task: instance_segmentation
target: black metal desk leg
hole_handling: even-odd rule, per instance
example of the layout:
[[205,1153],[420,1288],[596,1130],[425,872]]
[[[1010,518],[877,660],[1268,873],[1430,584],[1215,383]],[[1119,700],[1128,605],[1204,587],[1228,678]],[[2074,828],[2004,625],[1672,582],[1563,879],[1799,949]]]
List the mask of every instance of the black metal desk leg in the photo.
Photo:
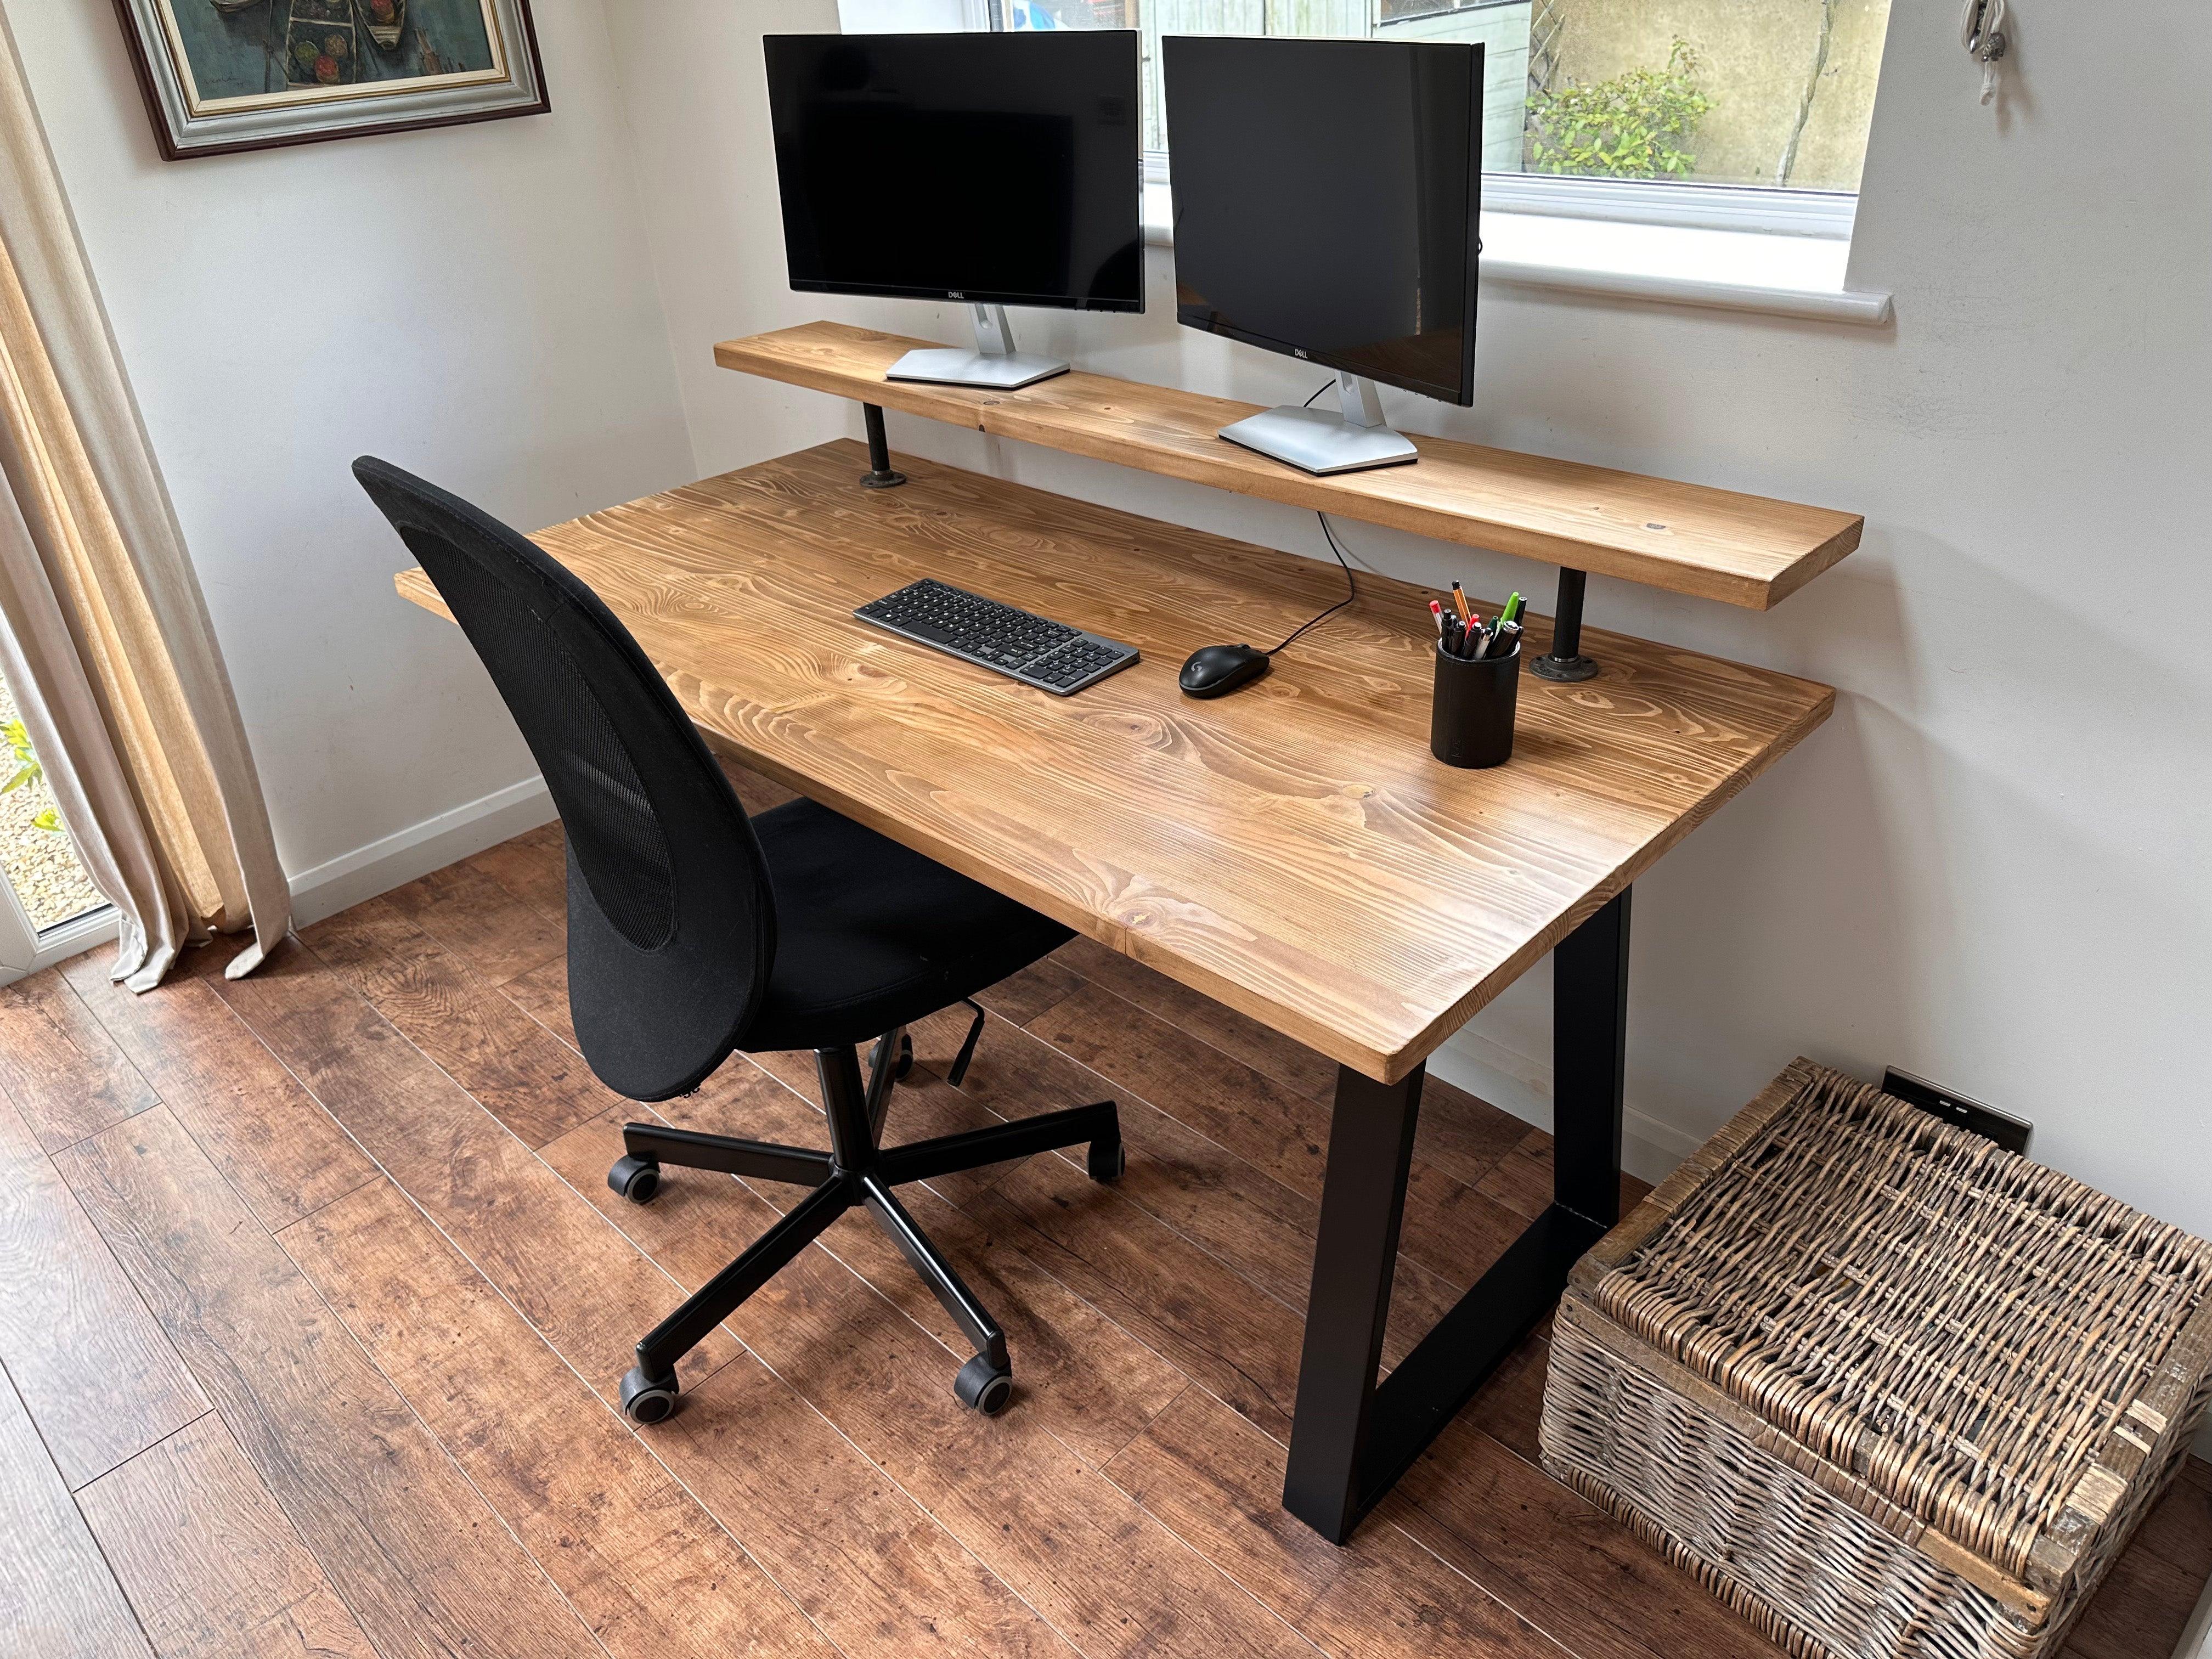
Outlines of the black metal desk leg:
[[1555,1200],[1380,1383],[1376,1382],[1425,1072],[1389,1086],[1340,1067],[1284,1498],[1290,1513],[1340,1544],[1558,1299],[1574,1263],[1618,1218],[1623,1120],[1629,896],[1625,890],[1555,948]]
[[1555,947],[1554,1121],[1555,1203],[1581,1217],[1608,1228],[1620,1219],[1620,1192],[1624,1125],[1625,1067],[1631,890],[1626,889]]
[[1341,1066],[1337,1075],[1329,1147],[1286,1476],[1285,1507],[1334,1541],[1343,1541],[1363,1511],[1362,1480],[1425,1069],[1421,1066],[1396,1085],[1383,1085]]

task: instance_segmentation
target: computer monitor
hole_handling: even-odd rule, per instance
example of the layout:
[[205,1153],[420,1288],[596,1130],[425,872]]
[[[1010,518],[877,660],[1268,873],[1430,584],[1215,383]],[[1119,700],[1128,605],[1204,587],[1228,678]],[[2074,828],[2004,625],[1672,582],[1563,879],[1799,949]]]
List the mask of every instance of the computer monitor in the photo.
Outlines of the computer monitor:
[[890,370],[891,377],[1012,387],[1066,370],[1066,362],[1014,353],[1003,307],[1012,305],[1139,313],[1144,307],[1138,34],[1131,30],[998,33],[769,35],[763,43],[791,285],[795,290],[963,301],[974,307],[979,349],[910,353]]
[[1480,44],[1173,36],[1164,40],[1164,93],[1173,194],[1178,321],[1340,371],[1340,411],[1278,408],[1224,428],[1221,435],[1316,473],[1417,460],[1413,444],[1383,423],[1376,381],[1463,405],[1472,402],[1480,178],[1482,49]]

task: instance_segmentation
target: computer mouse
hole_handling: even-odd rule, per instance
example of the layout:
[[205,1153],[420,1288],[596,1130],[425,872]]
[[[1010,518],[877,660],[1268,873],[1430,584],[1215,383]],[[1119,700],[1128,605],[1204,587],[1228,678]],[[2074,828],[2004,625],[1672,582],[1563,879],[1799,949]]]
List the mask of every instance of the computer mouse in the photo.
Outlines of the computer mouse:
[[1270,669],[1269,654],[1244,643],[1206,647],[1193,653],[1181,670],[1178,683],[1182,692],[1193,697],[1207,698],[1220,696],[1264,676]]

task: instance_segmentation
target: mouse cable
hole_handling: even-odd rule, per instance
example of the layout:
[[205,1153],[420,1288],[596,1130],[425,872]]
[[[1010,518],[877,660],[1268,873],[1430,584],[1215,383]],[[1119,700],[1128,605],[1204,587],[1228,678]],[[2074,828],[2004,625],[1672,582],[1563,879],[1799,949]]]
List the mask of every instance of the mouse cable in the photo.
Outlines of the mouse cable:
[[[1356,595],[1356,579],[1342,549],[1338,544],[1325,513],[1317,512],[1316,515],[1331,547],[1347,576],[1347,594],[1346,599],[1320,613],[1288,635],[1274,647],[1263,654],[1271,658],[1310,629],[1352,601]],[[1321,386],[1304,401],[1304,407],[1310,408],[1314,402],[1336,383],[1333,379]]]
[[1347,592],[1346,598],[1323,611],[1291,633],[1274,647],[1263,654],[1270,658],[1281,651],[1300,636],[1352,602],[1357,595],[1354,573],[1328,522],[1326,514],[1317,512],[1316,515],[1330,546],[1347,577]]

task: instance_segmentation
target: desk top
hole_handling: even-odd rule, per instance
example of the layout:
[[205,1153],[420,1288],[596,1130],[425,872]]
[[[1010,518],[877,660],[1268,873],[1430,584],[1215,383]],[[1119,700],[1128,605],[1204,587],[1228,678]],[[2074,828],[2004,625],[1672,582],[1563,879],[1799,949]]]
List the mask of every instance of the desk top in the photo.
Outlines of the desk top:
[[[1362,573],[1359,601],[1297,642],[1265,680],[1214,702],[1187,700],[1175,684],[1180,664],[1200,645],[1241,639],[1271,643],[1343,592],[1341,572],[1308,560],[902,456],[906,488],[864,490],[862,447],[841,441],[574,520],[535,538],[596,589],[629,627],[712,744],[748,764],[1376,1079],[1395,1081],[1832,710],[1829,687],[1592,629],[1583,636],[1603,672],[1576,686],[1522,676],[1515,759],[1492,771],[1449,769],[1426,747],[1433,638],[1422,589]],[[1060,699],[860,624],[852,607],[928,575],[1138,645],[1145,659],[1073,698]],[[397,577],[401,595],[442,613],[435,591],[419,568]],[[1528,651],[1548,646],[1548,622],[1531,616]]]
[[1219,428],[1257,411],[1261,406],[1076,371],[1013,392],[885,380],[884,371],[908,349],[935,343],[823,321],[717,344],[715,360],[724,367],[1057,449],[1429,536],[1759,610],[1768,609],[1857,547],[1863,523],[1860,515],[1417,434],[1418,464],[1316,477],[1218,438]]

